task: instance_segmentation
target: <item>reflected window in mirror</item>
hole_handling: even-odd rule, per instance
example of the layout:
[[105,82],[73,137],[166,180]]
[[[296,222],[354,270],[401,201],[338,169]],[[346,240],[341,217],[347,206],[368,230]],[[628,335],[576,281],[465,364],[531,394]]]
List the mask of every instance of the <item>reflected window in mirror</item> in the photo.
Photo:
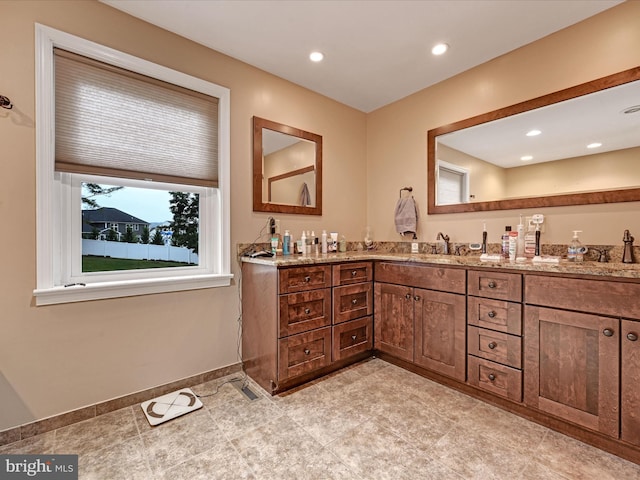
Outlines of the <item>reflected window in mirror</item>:
[[[640,66],[629,70],[495,111],[431,130],[428,134],[428,212],[432,214],[621,202],[640,200],[640,171],[636,166],[640,148],[640,108],[634,109],[640,98]],[[440,173],[439,160],[469,171],[469,196],[453,203],[450,197],[441,197],[440,191],[450,188]],[[598,141],[602,145],[587,149],[588,144]],[[541,130],[538,135],[526,135],[534,129]]]
[[322,137],[316,134],[258,117],[253,117],[253,143],[253,201],[254,211],[322,215]]

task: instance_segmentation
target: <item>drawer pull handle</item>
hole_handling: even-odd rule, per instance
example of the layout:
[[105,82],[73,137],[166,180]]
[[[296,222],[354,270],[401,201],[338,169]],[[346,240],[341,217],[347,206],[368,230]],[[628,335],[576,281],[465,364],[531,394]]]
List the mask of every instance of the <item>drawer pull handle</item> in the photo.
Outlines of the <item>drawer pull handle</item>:
[[638,340],[638,336],[636,333],[632,332],[631,332],[626,335],[628,336],[626,336],[629,341],[636,341]]
[[354,342],[357,338],[357,335],[352,335],[351,337]]
[[491,381],[494,381],[496,377],[494,377],[496,376],[492,373],[488,375],[488,379]]
[[487,317],[494,318],[496,316],[496,312],[494,311],[489,311],[487,315],[489,316]]
[[357,271],[355,270],[351,272],[352,276],[356,277],[355,276],[357,275]]
[[497,347],[497,343],[492,341],[492,343],[491,341],[488,345],[488,347],[491,349],[495,349]]
[[357,299],[353,299],[352,302],[353,305],[356,305],[357,303]]
[[614,331],[612,329],[606,328],[603,331],[603,335],[607,337],[612,337],[614,335]]
[[310,354],[310,350],[306,348],[304,350],[304,354],[307,355],[309,355]]
[[304,312],[306,313],[304,314],[308,314],[306,315],[310,314],[310,310],[309,308],[305,308]]
[[411,294],[409,293],[408,292],[405,296],[406,299],[409,300],[411,299]]
[[310,276],[305,276],[304,281],[307,283],[309,283],[311,279]]
[[415,295],[417,296],[414,296],[414,300],[416,301],[420,301],[421,299],[421,297],[419,295]]
[[493,289],[497,287],[497,285],[494,281],[491,281],[488,283],[488,287]]

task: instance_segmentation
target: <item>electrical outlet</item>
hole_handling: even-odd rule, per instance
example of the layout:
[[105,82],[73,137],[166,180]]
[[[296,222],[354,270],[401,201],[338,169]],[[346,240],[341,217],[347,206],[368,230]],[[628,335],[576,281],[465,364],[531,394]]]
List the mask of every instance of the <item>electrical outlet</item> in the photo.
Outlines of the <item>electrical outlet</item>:
[[274,232],[272,233],[279,234],[281,233],[280,226],[280,219],[275,219],[274,222]]
[[419,253],[419,243],[417,242],[412,242],[411,247],[411,253]]

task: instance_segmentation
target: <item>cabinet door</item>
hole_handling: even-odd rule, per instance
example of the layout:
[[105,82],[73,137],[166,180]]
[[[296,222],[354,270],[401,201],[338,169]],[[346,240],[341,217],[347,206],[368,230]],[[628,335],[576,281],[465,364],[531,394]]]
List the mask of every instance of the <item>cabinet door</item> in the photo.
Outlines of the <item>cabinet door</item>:
[[546,412],[599,432],[615,437],[619,435],[619,388],[620,332],[618,319],[547,308],[525,306],[525,403]]
[[621,405],[621,416],[622,420],[621,429],[621,438],[630,443],[640,446],[640,326],[640,322],[636,322],[625,320],[622,323],[622,353],[621,391],[622,398]]
[[414,293],[415,311],[415,363],[433,371],[464,381],[466,369],[465,318],[465,297],[461,295],[419,289],[415,289]]
[[413,361],[414,351],[414,303],[412,289],[407,287],[382,283],[375,283],[374,299],[374,345],[376,349],[393,355],[404,360]]

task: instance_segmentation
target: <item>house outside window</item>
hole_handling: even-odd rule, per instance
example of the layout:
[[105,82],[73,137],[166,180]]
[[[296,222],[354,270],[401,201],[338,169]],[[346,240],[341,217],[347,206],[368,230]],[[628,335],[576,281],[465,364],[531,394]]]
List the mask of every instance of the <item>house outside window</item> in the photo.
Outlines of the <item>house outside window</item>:
[[[229,206],[229,91],[225,88],[41,25],[36,25],[37,91],[37,174],[38,282],[34,294],[39,305],[230,285]],[[180,264],[150,268],[146,265],[114,270],[102,267],[97,271],[85,269],[85,243],[106,237],[108,232],[100,232],[98,225],[117,233],[118,242],[130,232],[150,229],[146,221],[123,209],[133,220],[100,219],[88,224],[83,205],[83,186],[89,183],[143,191],[181,192],[189,198],[199,198],[195,227],[191,231],[191,252],[197,256]],[[179,141],[189,142],[190,148],[186,153]],[[134,208],[138,202],[133,200],[125,209]],[[141,242],[137,233],[132,243]]]

